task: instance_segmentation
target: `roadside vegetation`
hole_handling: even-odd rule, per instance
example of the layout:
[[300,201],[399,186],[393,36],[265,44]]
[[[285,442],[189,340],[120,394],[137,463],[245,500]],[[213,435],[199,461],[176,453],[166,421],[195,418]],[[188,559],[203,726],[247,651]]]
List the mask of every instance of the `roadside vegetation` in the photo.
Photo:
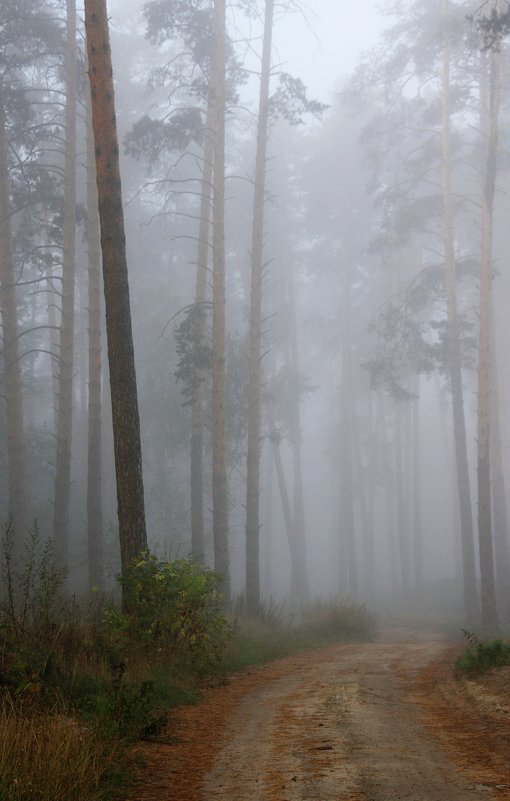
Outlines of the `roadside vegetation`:
[[7,527],[3,544],[1,609],[0,613],[0,801],[104,801],[122,797],[132,771],[130,747],[135,741],[169,737],[172,705],[197,702],[206,683],[221,681],[226,673],[332,641],[370,638],[376,620],[363,608],[347,600],[318,601],[297,618],[278,605],[268,604],[256,619],[247,619],[242,598],[228,614],[223,607],[218,575],[186,558],[168,562],[148,554],[133,563],[121,578],[123,604],[96,591],[93,601],[79,603],[65,592],[65,575],[55,569],[51,544],[41,542],[36,528],[29,534],[23,556],[14,556],[12,530]]
[[455,671],[460,674],[466,674],[472,676],[480,675],[496,667],[510,666],[510,641],[501,639],[485,640],[479,639],[477,635],[467,631],[462,632],[469,643],[466,650],[455,660],[454,667]]

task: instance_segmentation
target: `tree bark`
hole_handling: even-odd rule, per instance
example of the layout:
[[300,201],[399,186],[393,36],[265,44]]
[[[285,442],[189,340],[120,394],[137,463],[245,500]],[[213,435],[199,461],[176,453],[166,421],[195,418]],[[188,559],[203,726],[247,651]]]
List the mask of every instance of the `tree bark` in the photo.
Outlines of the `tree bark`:
[[340,488],[341,510],[340,523],[341,527],[340,536],[344,536],[347,545],[348,565],[348,589],[351,597],[356,600],[359,595],[358,573],[356,553],[356,539],[354,509],[354,490],[353,477],[354,473],[353,440],[354,411],[352,391],[352,362],[350,332],[351,270],[350,257],[344,254],[343,262],[341,266],[341,308],[340,312],[341,324],[340,337],[342,353],[342,367],[340,389],[340,404],[341,412],[340,421],[341,441],[340,464]]
[[212,73],[212,99],[214,111],[214,158],[213,201],[213,356],[212,385],[213,403],[212,414],[213,462],[212,473],[214,561],[215,570],[222,576],[222,590],[227,604],[230,599],[230,585],[226,438],[226,334],[225,311],[225,222],[224,218],[225,200],[225,82],[226,49],[225,40],[225,0],[214,0],[214,51]]
[[2,318],[2,336],[4,371],[5,417],[7,441],[7,452],[8,516],[12,517],[16,538],[16,551],[20,553],[24,535],[25,519],[25,492],[24,421],[19,346],[16,281],[12,243],[11,224],[11,207],[9,186],[8,155],[8,143],[3,88],[0,83],[0,284],[0,303]]
[[[499,42],[492,49],[490,73],[490,92],[487,125],[483,125],[486,141],[485,177],[482,195],[482,235],[480,275],[478,401],[477,457],[478,461],[478,523],[481,590],[481,620],[483,628],[496,629],[498,624],[495,586],[491,499],[491,460],[490,449],[491,427],[491,308],[492,259],[493,241],[493,214],[496,174],[496,165],[500,95],[500,66],[501,58]],[[482,109],[482,119],[486,111]]]
[[67,32],[65,62],[66,88],[65,134],[64,198],[62,285],[58,385],[56,441],[57,445],[56,462],[53,535],[56,561],[60,568],[67,569],[69,558],[69,526],[72,444],[74,344],[75,330],[76,224],[76,113],[77,99],[76,90],[76,0],[67,0]]
[[443,0],[443,38],[442,103],[442,182],[444,226],[443,230],[445,265],[444,279],[447,308],[448,350],[452,398],[457,480],[461,525],[464,615],[467,624],[472,624],[477,619],[477,601],[473,525],[463,392],[460,342],[456,290],[456,270],[454,240],[450,104],[449,100],[450,84],[450,47],[447,23],[447,0]]
[[414,398],[412,402],[412,442],[413,464],[412,474],[413,488],[413,530],[416,586],[419,591],[423,589],[424,577],[423,550],[423,526],[422,501],[421,443],[420,386],[420,378],[418,374],[414,380]]
[[95,170],[94,136],[92,128],[92,117],[90,91],[87,91],[87,230],[88,256],[88,311],[89,333],[88,386],[88,451],[87,474],[87,527],[89,587],[104,588],[103,557],[102,473],[101,443],[102,439],[101,398],[102,351],[101,346],[101,269],[100,230],[97,188]]
[[250,376],[249,385],[247,450],[246,538],[246,576],[247,610],[249,614],[257,614],[260,604],[259,510],[260,494],[261,418],[261,336],[264,214],[269,108],[269,92],[274,4],[273,0],[266,0],[259,104],[252,232],[249,349]]
[[103,272],[115,461],[121,566],[123,572],[132,560],[147,550],[140,430],[130,304],[119,159],[119,151],[116,126],[113,80],[106,0],[85,0],[85,18],[95,151]]
[[207,295],[207,272],[209,256],[211,212],[211,190],[213,177],[214,133],[211,128],[213,121],[212,88],[209,88],[204,136],[203,165],[198,241],[195,304],[195,326],[193,347],[196,355],[193,371],[191,410],[191,450],[190,469],[191,491],[191,540],[193,557],[200,565],[205,562],[203,462],[204,416],[204,372],[197,366],[198,354],[203,345],[206,315],[205,306]]

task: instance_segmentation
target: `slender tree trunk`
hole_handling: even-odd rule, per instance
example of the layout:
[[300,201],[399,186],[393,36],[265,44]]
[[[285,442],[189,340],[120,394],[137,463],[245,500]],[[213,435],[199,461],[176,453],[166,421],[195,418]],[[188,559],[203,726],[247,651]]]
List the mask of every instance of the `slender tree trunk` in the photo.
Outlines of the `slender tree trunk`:
[[223,577],[222,588],[227,604],[230,598],[230,581],[228,515],[226,435],[226,334],[225,311],[225,222],[224,218],[225,202],[225,40],[225,0],[214,0],[214,50],[212,74],[212,96],[214,112],[214,158],[213,205],[213,368],[212,372],[213,394],[212,422],[213,436],[213,469],[212,473],[214,561],[215,570]]
[[508,536],[508,519],[506,501],[506,488],[501,441],[500,411],[498,374],[496,360],[494,359],[491,372],[492,376],[492,406],[491,429],[491,463],[494,541],[497,595],[502,619],[507,624],[510,620],[510,550]]
[[274,473],[274,464],[272,451],[269,441],[267,441],[266,456],[266,476],[265,511],[263,532],[264,538],[263,542],[264,548],[264,561],[263,580],[262,584],[265,597],[270,598],[272,594],[273,584],[272,568],[273,558],[273,495]]
[[353,442],[354,409],[352,391],[353,380],[352,369],[350,318],[351,286],[351,266],[349,257],[345,255],[341,267],[342,272],[341,301],[341,325],[340,338],[342,350],[342,369],[340,389],[340,401],[341,411],[340,424],[341,438],[340,461],[340,486],[341,514],[340,521],[342,529],[341,533],[345,538],[347,546],[348,561],[349,593],[352,598],[357,599],[359,594],[354,507],[354,490],[353,477],[354,473]]
[[[213,120],[212,93],[210,89],[209,94],[205,126],[202,181],[196,276],[194,349],[197,356],[203,345],[206,313],[205,308],[207,293],[207,273],[210,237],[211,199],[211,189],[213,177],[214,134],[211,128]],[[192,387],[191,414],[191,531],[193,558],[199,563],[205,563],[203,461],[204,405],[204,372],[198,367],[196,357],[195,362]]]
[[398,401],[394,403],[395,425],[394,447],[395,461],[396,498],[397,508],[399,554],[402,588],[404,593],[408,593],[410,586],[410,554],[408,524],[406,509],[406,496],[404,483],[405,479],[404,460],[405,437],[403,435],[403,412],[402,405],[408,401]]
[[87,476],[87,514],[89,587],[103,588],[104,584],[103,563],[102,469],[101,446],[102,437],[101,396],[102,353],[101,348],[101,267],[100,234],[97,187],[95,172],[95,158],[90,91],[87,91],[87,224],[88,260],[88,311],[89,333],[88,386],[88,453]]
[[4,376],[5,418],[7,433],[7,451],[8,515],[12,518],[16,535],[16,552],[20,552],[24,535],[25,519],[25,500],[24,431],[23,406],[20,361],[16,282],[13,254],[10,219],[11,209],[9,186],[8,157],[8,143],[3,88],[0,83],[0,284],[0,304],[2,321]]
[[[364,534],[364,580],[365,584],[364,593],[367,603],[371,606],[375,605],[377,590],[376,580],[375,523],[375,501],[377,493],[375,458],[369,449],[368,468],[363,467],[362,448],[359,426],[356,422],[354,429],[355,439],[355,451],[357,455],[360,501],[360,511]],[[373,404],[373,393],[369,388],[368,395],[368,406],[367,415],[368,419],[367,438],[369,443],[373,443],[374,439]]]
[[75,0],[67,0],[67,34],[65,64],[66,82],[64,199],[62,284],[60,335],[56,441],[57,441],[53,537],[57,562],[61,568],[67,569],[69,558],[69,528],[72,440],[74,343],[75,331],[76,221],[76,9]]
[[85,17],[95,150],[103,271],[115,460],[121,565],[123,571],[136,556],[147,550],[140,430],[130,304],[119,159],[119,151],[116,126],[113,80],[106,0],[85,0]]
[[257,614],[260,605],[259,512],[261,435],[261,331],[264,221],[264,211],[269,109],[269,91],[274,1],[266,0],[259,106],[252,231],[249,352],[250,370],[248,416],[247,457],[246,534],[246,574],[247,608],[249,614]]
[[473,623],[477,616],[477,602],[473,524],[471,498],[462,379],[461,356],[456,290],[456,269],[454,243],[450,103],[449,99],[450,85],[450,47],[447,23],[448,1],[443,0],[443,12],[445,17],[443,27],[442,117],[442,176],[445,268],[444,277],[447,310],[449,365],[451,384],[458,493],[461,523],[464,615],[467,623]]
[[412,470],[413,492],[413,530],[415,565],[415,576],[416,586],[419,591],[423,589],[424,577],[423,552],[423,530],[422,507],[422,483],[421,460],[420,401],[420,377],[416,376],[414,382],[414,398],[412,402],[412,443],[413,463]]
[[269,437],[275,468],[289,550],[291,571],[290,576],[290,590],[289,594],[291,602],[302,608],[308,600],[307,578],[296,538],[296,530],[283,463],[280,446],[280,435],[276,425],[274,410],[272,401],[268,398],[267,411],[269,430]]
[[[308,577],[306,534],[306,527],[302,470],[301,441],[301,416],[300,409],[301,399],[299,393],[295,392],[291,396],[291,400],[289,412],[290,422],[290,440],[294,477],[293,507],[294,533],[297,554],[299,561],[299,571],[298,575],[300,584],[298,594],[302,604],[307,605],[310,595]],[[297,378],[300,374],[297,335],[296,306],[294,280],[294,274],[287,268],[287,285],[289,304],[289,339],[286,354],[287,366]]]
[[481,621],[484,628],[495,629],[498,623],[495,586],[491,504],[491,461],[490,450],[491,428],[491,304],[493,225],[493,214],[496,174],[496,166],[500,96],[500,65],[501,57],[499,43],[492,50],[490,77],[489,115],[486,128],[486,154],[485,179],[482,196],[482,234],[480,284],[479,329],[478,411],[477,449],[478,463],[478,520],[481,585]]

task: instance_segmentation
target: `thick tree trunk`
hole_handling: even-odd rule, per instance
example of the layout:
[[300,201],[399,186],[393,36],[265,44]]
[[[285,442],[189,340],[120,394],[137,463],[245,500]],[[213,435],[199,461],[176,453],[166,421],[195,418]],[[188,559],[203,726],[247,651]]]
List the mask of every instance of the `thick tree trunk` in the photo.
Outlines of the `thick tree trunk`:
[[129,291],[119,159],[119,151],[116,126],[113,79],[106,4],[105,0],[85,0],[85,17],[95,150],[103,271],[115,460],[121,565],[123,572],[131,561],[147,548],[140,431]]
[[222,590],[227,602],[230,598],[230,584],[226,436],[226,334],[225,311],[225,222],[224,218],[225,200],[225,68],[226,62],[225,49],[225,0],[214,0],[214,50],[212,76],[212,99],[214,111],[214,169],[213,192],[213,368],[212,372],[213,394],[212,423],[213,435],[213,465],[212,469],[213,513],[214,568],[223,577]]
[[[498,623],[496,601],[492,531],[491,488],[491,459],[490,450],[491,428],[491,309],[492,257],[493,235],[493,214],[496,172],[500,86],[500,48],[496,45],[492,52],[490,78],[489,116],[485,127],[486,139],[486,155],[485,178],[482,195],[482,234],[480,280],[479,337],[478,404],[477,452],[478,462],[478,520],[481,587],[481,619],[483,628],[495,629]],[[486,113],[482,108],[482,119]]]
[[75,334],[76,218],[76,9],[75,0],[67,0],[67,34],[65,64],[66,84],[64,196],[62,283],[60,336],[56,441],[57,445],[56,460],[53,537],[57,564],[67,570],[69,558],[69,526],[72,444],[74,341]]
[[8,144],[3,89],[0,83],[0,285],[0,304],[2,319],[2,337],[4,372],[5,417],[7,441],[7,452],[8,516],[12,518],[16,535],[16,552],[21,551],[25,525],[25,488],[23,406],[19,346],[16,282],[13,254],[10,219],[11,209],[9,189],[8,154]]
[[451,384],[457,480],[461,525],[464,612],[467,625],[475,622],[477,615],[477,600],[475,566],[474,537],[466,433],[462,378],[460,338],[458,319],[456,289],[456,269],[454,243],[450,105],[449,99],[450,85],[450,49],[446,18],[447,2],[443,0],[443,9],[445,14],[443,40],[442,107],[442,177],[445,263],[444,278],[447,310],[449,365]]
[[248,416],[247,455],[246,534],[246,577],[247,609],[249,614],[257,614],[260,604],[259,511],[261,436],[261,336],[264,212],[269,108],[268,110],[274,4],[273,0],[266,0],[259,106],[252,231],[249,354],[250,370]]
[[88,254],[88,311],[89,333],[88,388],[88,452],[87,475],[87,514],[89,587],[102,588],[104,584],[103,563],[102,469],[101,446],[102,437],[101,396],[102,353],[101,348],[101,271],[100,228],[98,206],[97,186],[95,172],[95,159],[90,92],[87,90],[87,232]]

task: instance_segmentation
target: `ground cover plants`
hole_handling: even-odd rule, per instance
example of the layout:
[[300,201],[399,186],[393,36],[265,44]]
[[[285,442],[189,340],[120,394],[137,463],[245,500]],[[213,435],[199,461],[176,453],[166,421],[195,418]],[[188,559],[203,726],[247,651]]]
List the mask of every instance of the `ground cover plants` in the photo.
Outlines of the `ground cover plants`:
[[510,641],[506,641],[502,639],[495,639],[488,641],[480,640],[478,636],[470,632],[464,631],[464,635],[468,642],[468,646],[466,650],[456,658],[454,668],[457,673],[472,675],[477,675],[482,674],[496,667],[510,666]]
[[367,610],[347,600],[318,601],[297,616],[287,613],[284,607],[269,603],[261,609],[258,618],[247,618],[242,602],[227,612],[223,606],[218,575],[188,559],[168,561],[143,553],[124,574],[121,581],[123,602],[97,593],[80,603],[66,592],[65,575],[56,568],[51,543],[42,542],[36,527],[29,534],[22,553],[14,551],[14,531],[6,525],[3,543],[0,605],[0,801],[105,801],[123,797],[133,767],[130,763],[131,745],[138,740],[171,737],[171,706],[198,701],[203,685],[222,680],[225,674],[249,664],[258,664],[330,641],[370,638],[376,621]]

